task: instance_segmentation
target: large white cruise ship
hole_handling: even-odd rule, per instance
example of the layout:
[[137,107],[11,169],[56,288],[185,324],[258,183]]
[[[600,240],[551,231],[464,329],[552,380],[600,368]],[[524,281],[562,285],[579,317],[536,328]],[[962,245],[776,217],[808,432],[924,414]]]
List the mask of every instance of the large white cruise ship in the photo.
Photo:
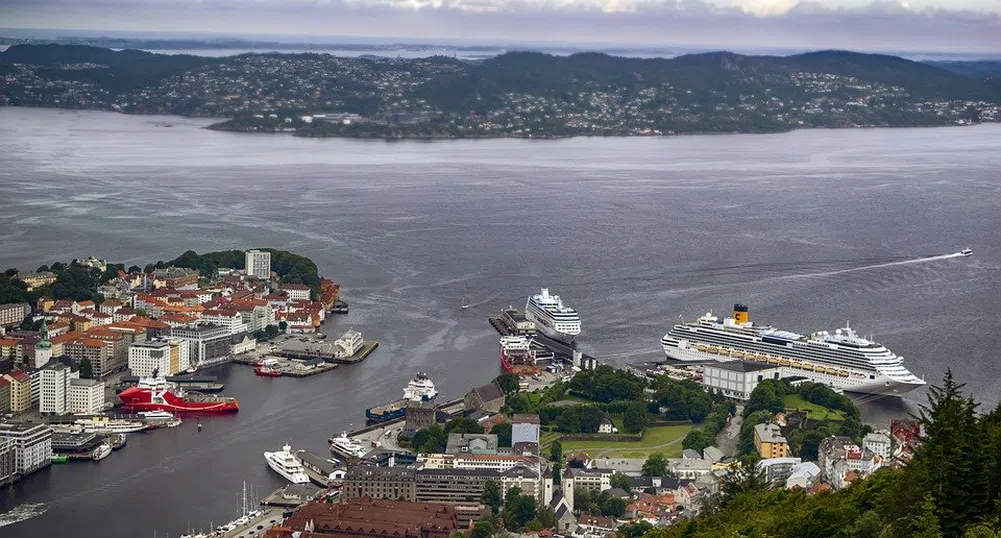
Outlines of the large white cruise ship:
[[581,323],[577,311],[564,305],[558,295],[550,295],[548,288],[542,288],[541,293],[530,295],[526,304],[525,315],[527,320],[533,322],[538,330],[550,338],[570,344],[581,331]]
[[692,322],[683,322],[676,325],[662,338],[661,343],[668,358],[684,361],[707,361],[748,360],[780,366],[783,377],[802,376],[814,381],[851,392],[886,395],[900,395],[924,385],[924,381],[907,370],[901,358],[882,345],[859,336],[848,326],[835,332],[819,331],[807,336],[752,323],[749,319],[747,305],[736,304],[734,308],[734,317],[720,320],[709,312]]

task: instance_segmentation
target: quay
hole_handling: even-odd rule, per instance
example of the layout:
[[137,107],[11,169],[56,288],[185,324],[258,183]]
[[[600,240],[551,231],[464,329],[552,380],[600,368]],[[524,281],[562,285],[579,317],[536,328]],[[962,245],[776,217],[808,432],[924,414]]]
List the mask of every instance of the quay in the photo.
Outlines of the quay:
[[353,364],[361,362],[371,354],[378,346],[378,341],[361,341],[354,353],[347,356],[343,356],[343,348],[338,344],[339,340],[334,342],[301,340],[289,340],[273,352],[274,355],[290,359],[308,360],[319,359],[327,362],[339,364]]
[[194,534],[184,535],[193,538],[249,538],[262,535],[264,531],[260,527],[267,529],[279,524],[284,520],[285,509],[275,508],[253,512],[227,525],[218,528],[206,534]]
[[379,346],[378,341],[364,341],[358,351],[350,357],[344,358],[335,358],[334,361],[340,364],[351,364],[363,361],[366,358]]
[[276,506],[286,508],[296,508],[303,504],[315,500],[323,493],[324,489],[310,484],[289,484],[278,489],[261,499],[260,504],[267,507]]

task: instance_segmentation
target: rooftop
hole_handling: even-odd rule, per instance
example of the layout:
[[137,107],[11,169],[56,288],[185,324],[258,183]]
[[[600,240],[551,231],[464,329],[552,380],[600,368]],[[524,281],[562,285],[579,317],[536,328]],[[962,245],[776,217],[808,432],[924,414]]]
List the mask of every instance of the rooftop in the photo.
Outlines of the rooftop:
[[787,441],[781,433],[780,429],[776,424],[768,423],[761,423],[754,426],[755,432],[762,443],[786,443]]
[[778,369],[777,366],[755,362],[747,361],[725,361],[706,365],[707,369],[713,368],[746,373],[763,370],[772,369]]

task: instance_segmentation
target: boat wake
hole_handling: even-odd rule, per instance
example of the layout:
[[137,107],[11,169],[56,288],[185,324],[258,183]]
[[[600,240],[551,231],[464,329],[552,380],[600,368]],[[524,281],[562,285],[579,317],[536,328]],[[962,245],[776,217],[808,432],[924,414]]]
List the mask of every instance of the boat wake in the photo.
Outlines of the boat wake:
[[0,514],[0,527],[6,526],[21,522],[42,515],[47,511],[47,507],[45,503],[26,503],[15,507],[7,512]]
[[910,259],[905,260],[867,265],[844,269],[821,272],[779,276],[767,280],[775,280],[805,278],[822,277],[832,276],[873,269],[913,264],[964,257],[966,256],[960,252],[955,253]]

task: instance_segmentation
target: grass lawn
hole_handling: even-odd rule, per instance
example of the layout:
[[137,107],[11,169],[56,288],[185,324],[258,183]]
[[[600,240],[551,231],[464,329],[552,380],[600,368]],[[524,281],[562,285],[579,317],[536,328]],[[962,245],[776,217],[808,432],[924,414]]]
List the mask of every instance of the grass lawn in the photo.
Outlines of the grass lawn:
[[828,420],[843,421],[845,417],[842,411],[830,409],[807,401],[797,394],[793,394],[783,397],[783,404],[787,410],[801,410],[806,411],[809,419],[816,420]]
[[656,452],[664,453],[668,457],[680,457],[682,450],[681,441],[692,427],[691,425],[680,425],[676,426],[658,426],[645,430],[641,441],[633,442],[561,440],[564,453],[583,451],[594,457],[646,458],[649,454]]

